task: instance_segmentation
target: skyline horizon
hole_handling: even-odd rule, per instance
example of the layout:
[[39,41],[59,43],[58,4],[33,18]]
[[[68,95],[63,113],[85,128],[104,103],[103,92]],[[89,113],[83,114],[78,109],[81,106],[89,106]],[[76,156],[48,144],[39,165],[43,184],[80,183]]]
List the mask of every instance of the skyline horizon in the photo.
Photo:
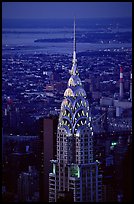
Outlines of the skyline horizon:
[[77,19],[80,18],[119,18],[123,18],[127,17],[132,18],[132,2],[2,2],[2,19],[54,19],[71,19],[75,16]]
[[[2,18],[2,20],[73,20],[74,18],[73,17],[69,18],[55,18],[57,19],[53,18],[49,18],[46,17],[42,18],[16,18],[18,19],[14,18]],[[84,19],[82,20],[86,19],[84,20],[88,19],[92,19],[90,20],[95,19],[132,19],[132,17],[128,17],[130,16],[126,17],[100,17],[102,18],[98,17],[76,17],[78,18],[74,17],[79,20],[80,19]]]

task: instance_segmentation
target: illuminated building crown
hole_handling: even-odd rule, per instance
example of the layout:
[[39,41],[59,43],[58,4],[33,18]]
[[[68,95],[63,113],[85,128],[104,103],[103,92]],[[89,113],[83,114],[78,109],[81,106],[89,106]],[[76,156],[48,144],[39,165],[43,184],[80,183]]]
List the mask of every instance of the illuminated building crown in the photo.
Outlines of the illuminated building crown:
[[61,110],[59,119],[59,123],[58,128],[62,128],[61,127],[65,128],[69,136],[70,135],[79,134],[79,129],[83,127],[84,128],[89,126],[90,128],[90,123],[91,117],[89,117],[89,104],[86,98],[86,93],[82,86],[81,79],[80,81],[79,74],[77,68],[76,49],[75,27],[75,19],[74,22],[74,43],[73,54],[73,58],[72,62],[73,62],[71,71],[70,72],[71,76],[68,82],[68,88],[65,90],[64,95],[64,99],[62,102],[61,106]]

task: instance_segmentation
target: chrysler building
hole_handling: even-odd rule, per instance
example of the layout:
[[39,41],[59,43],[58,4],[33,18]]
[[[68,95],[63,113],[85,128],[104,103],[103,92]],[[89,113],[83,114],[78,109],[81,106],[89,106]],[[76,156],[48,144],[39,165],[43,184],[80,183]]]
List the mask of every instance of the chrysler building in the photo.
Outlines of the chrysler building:
[[99,171],[99,165],[98,161],[94,161],[93,152],[93,132],[91,122],[90,107],[87,98],[85,90],[83,88],[79,74],[77,65],[76,50],[76,42],[75,19],[74,22],[74,32],[73,53],[72,68],[70,71],[70,77],[68,83],[67,88],[64,93],[64,98],[62,102],[57,130],[57,160],[51,160],[53,169],[51,173],[49,173],[49,202],[57,202],[60,195],[71,195],[74,202],[98,202],[102,200],[102,177]]

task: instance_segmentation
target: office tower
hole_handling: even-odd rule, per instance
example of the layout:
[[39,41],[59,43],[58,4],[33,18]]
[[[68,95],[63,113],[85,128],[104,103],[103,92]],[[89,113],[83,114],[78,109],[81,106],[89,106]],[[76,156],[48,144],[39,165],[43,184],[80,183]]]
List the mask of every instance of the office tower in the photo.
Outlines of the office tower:
[[26,171],[29,165],[33,165],[35,162],[35,158],[33,152],[13,152],[15,153],[11,153],[10,157],[8,154],[9,159],[8,157],[7,163],[8,162],[5,174],[5,176],[7,187],[10,192],[16,193],[17,187],[17,182],[18,176],[22,171]]
[[82,86],[77,67],[76,50],[75,27],[75,20],[74,23],[74,34],[73,55],[72,68],[70,72],[70,78],[68,82],[68,87],[64,93],[64,98],[61,105],[61,109],[59,119],[57,130],[57,159],[51,161],[53,167],[53,171],[49,175],[49,202],[56,202],[60,199],[61,195],[63,196],[62,200],[66,201],[67,194],[72,195],[72,199],[70,195],[70,201],[72,200],[75,202],[96,202],[101,201],[101,195],[102,191],[101,186],[101,174],[99,174],[99,162],[94,161],[93,154],[93,132],[91,124],[91,117],[89,113],[89,104],[87,100],[85,91]]
[[[124,185],[126,181],[126,178],[125,177],[127,176],[128,179],[132,178],[132,175],[127,175],[126,174],[124,178],[124,171],[125,167],[124,164],[124,160],[129,148],[128,138],[132,136],[128,133],[125,134],[127,135],[123,135],[119,136],[117,144],[114,151],[115,168],[115,175],[116,183],[117,199],[119,201],[123,201],[124,194],[123,189]],[[129,184],[128,188],[131,188]],[[130,160],[129,161],[130,163]],[[128,199],[129,201],[129,198]]]
[[4,115],[3,122],[4,126],[3,131],[5,133],[11,133],[12,131],[12,118],[13,106],[13,102],[11,98],[9,97],[7,97],[6,102],[6,106],[4,110]]
[[25,202],[39,201],[39,176],[37,170],[33,167],[35,166],[29,166],[29,168],[27,172],[23,172],[19,175],[18,182],[18,201]]
[[124,68],[120,67],[120,93],[119,97],[120,95],[120,100],[124,99],[123,98],[123,94],[124,96],[123,91],[123,69]]
[[37,166],[37,160],[38,162],[37,155],[37,150],[39,149],[38,144],[38,136],[18,136],[14,135],[8,136],[4,135],[4,158],[2,172],[2,181],[4,186],[6,187],[7,193],[12,193],[10,194],[16,195],[17,191],[17,180],[19,175],[23,170],[23,172],[27,171],[28,166],[34,165]]
[[132,168],[133,170],[132,166],[133,162],[132,161],[132,143],[128,145],[128,149],[126,153],[122,164],[123,174],[123,189],[122,187],[123,191],[123,202],[131,202],[132,200],[133,195],[132,192],[133,187],[132,186],[133,183],[132,176],[133,175]]
[[40,135],[40,146],[39,159],[40,157],[39,164],[39,177],[40,195],[40,201],[43,202],[48,202],[49,198],[49,173],[51,170],[51,165],[50,161],[53,157],[55,160],[56,156],[56,137],[57,131],[58,117],[56,116],[49,116],[51,117],[41,118],[39,119]]
[[132,101],[132,72],[130,75],[130,101]]

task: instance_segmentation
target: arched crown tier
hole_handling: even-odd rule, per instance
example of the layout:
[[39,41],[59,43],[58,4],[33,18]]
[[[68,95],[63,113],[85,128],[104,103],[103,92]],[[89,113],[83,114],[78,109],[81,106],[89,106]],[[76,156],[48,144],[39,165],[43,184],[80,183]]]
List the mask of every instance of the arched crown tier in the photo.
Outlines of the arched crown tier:
[[72,69],[70,72],[71,75],[68,82],[68,86],[64,93],[64,98],[61,105],[61,110],[59,120],[58,128],[65,128],[68,134],[66,135],[71,136],[76,135],[77,131],[81,128],[90,128],[91,117],[89,117],[89,104],[87,99],[86,98],[86,93],[83,87],[82,86],[81,79],[79,78],[79,74],[77,68],[76,50],[75,37],[75,24],[74,27],[74,43],[73,62]]

